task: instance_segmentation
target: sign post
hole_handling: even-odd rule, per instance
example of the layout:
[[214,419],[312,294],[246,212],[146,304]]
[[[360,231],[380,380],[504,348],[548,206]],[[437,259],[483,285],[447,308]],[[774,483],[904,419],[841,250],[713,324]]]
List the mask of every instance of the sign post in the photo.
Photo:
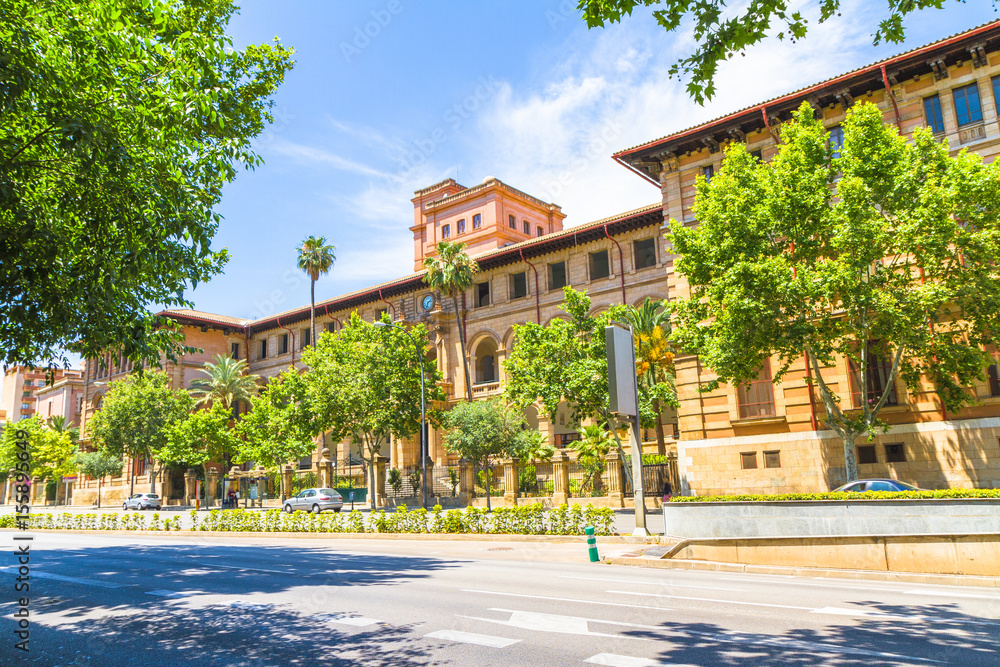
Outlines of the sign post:
[[201,479],[196,480],[195,487],[195,509],[200,511],[200,485]]
[[632,461],[632,476],[636,525],[633,535],[647,535],[642,472],[642,452],[640,434],[634,338],[632,330],[616,326],[609,326],[605,328],[609,386],[609,413],[628,418],[630,425],[630,434]]

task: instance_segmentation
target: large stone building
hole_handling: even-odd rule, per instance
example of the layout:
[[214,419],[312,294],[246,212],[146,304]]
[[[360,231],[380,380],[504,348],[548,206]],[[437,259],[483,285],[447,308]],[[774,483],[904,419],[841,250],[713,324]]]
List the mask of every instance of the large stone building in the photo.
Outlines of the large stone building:
[[[546,321],[559,316],[563,284],[587,291],[596,312],[616,303],[640,304],[646,297],[675,298],[688,293],[664,238],[665,218],[693,224],[694,179],[719,167],[725,145],[738,140],[767,160],[775,151],[776,127],[807,99],[834,132],[855,100],[872,100],[905,135],[918,126],[930,126],[956,150],[967,148],[992,159],[1000,149],[996,96],[1000,95],[1000,22],[996,22],[616,154],[614,158],[660,189],[661,203],[564,229],[561,209],[492,178],[469,189],[449,179],[414,193],[414,274],[317,303],[317,328],[336,332],[353,312],[370,321],[386,312],[399,324],[427,323],[450,403],[466,395],[461,359],[469,358],[474,397],[500,394],[505,380],[502,364],[512,345],[513,324]],[[680,433],[669,445],[676,448],[684,490],[699,494],[748,491],[825,491],[843,479],[843,455],[839,440],[822,426],[822,405],[807,384],[804,363],[794,368],[779,386],[762,381],[751,400],[730,386],[705,395],[697,389],[714,376],[693,357],[680,357],[677,366],[681,409],[660,415],[668,433]],[[927,487],[1000,485],[1000,380],[993,369],[993,381],[975,389],[982,402],[957,414],[943,414],[931,392],[909,395],[899,383],[895,404],[883,411],[892,428],[873,445],[859,448],[862,476],[894,476]],[[220,353],[247,360],[251,372],[267,378],[300,363],[300,351],[308,342],[309,306],[304,306],[262,319],[248,320],[190,310],[166,311],[182,328],[188,344],[205,351],[164,365],[175,387],[188,387],[205,361]],[[481,268],[474,285],[459,298],[468,342],[464,350],[456,330],[452,305],[424,285],[422,264],[441,239],[464,241]],[[104,366],[88,363],[84,407],[88,414],[98,407],[108,383],[128,372],[127,366],[110,358]],[[561,447],[576,436],[563,411],[550,420],[528,407],[527,418]],[[419,457],[417,439],[388,444],[383,452],[394,468],[417,464]],[[454,461],[442,447],[441,434],[430,431],[429,454],[438,465]],[[825,381],[839,387],[850,381],[844,363],[824,371]],[[340,458],[347,456],[349,443],[325,443]]]
[[[905,137],[919,127],[929,127],[956,152],[965,149],[981,154],[988,163],[1000,153],[1000,22],[995,22],[618,153],[613,157],[660,189],[664,216],[694,225],[695,178],[718,169],[727,144],[740,141],[766,161],[775,153],[777,126],[805,101],[810,102],[832,133],[836,133],[849,107],[858,100],[874,102]],[[728,385],[706,395],[697,388],[716,377],[691,356],[677,358],[681,439],[677,442],[680,473],[685,489],[698,495],[747,492],[823,492],[845,480],[843,445],[833,431],[823,429],[824,409],[817,390],[810,390],[804,361],[795,365],[780,384],[771,385],[769,375],[744,392]],[[973,388],[979,402],[956,413],[946,413],[930,387],[914,395],[897,379],[889,405],[880,413],[892,428],[873,442],[857,444],[860,477],[894,477],[928,488],[965,487],[1000,487],[1000,375],[995,365],[988,370],[988,381]],[[842,396],[851,396],[851,373],[844,359],[822,372],[825,382]],[[668,257],[669,297],[689,296],[682,276],[676,275]]]

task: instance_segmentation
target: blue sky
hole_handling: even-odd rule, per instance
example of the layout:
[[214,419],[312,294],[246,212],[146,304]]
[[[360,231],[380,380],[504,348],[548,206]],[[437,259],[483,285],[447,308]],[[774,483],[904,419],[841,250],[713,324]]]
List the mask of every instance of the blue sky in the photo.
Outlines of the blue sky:
[[[258,317],[309,303],[309,283],[295,269],[296,244],[308,234],[323,235],[336,246],[337,262],[332,272],[317,283],[317,301],[412,272],[412,192],[449,176],[471,186],[491,175],[564,208],[568,227],[657,201],[658,190],[610,160],[613,152],[994,19],[996,14],[990,0],[974,0],[916,14],[907,21],[907,44],[872,47],[870,34],[881,15],[863,2],[846,2],[841,18],[817,28],[799,45],[771,41],[722,67],[716,100],[702,108],[685,97],[681,83],[666,76],[669,66],[692,45],[688,32],[667,35],[643,13],[609,29],[588,30],[575,10],[576,1],[490,0],[464,3],[404,0],[337,2],[314,0],[245,0],[230,27],[237,46],[278,38],[296,49],[296,66],[276,96],[276,123],[255,142],[266,163],[254,172],[241,173],[226,190],[219,210],[225,217],[214,244],[232,252],[226,272],[189,294],[199,309],[243,317]],[[801,3],[808,13],[815,3]]]

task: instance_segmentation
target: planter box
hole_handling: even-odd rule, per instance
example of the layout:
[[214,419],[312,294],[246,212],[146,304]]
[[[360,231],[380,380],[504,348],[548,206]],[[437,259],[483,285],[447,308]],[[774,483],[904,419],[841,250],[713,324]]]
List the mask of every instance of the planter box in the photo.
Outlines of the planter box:
[[667,503],[663,509],[666,535],[683,538],[807,537],[844,536],[935,535],[1000,534],[1000,499],[920,499],[913,500],[787,501],[737,502],[697,502]]

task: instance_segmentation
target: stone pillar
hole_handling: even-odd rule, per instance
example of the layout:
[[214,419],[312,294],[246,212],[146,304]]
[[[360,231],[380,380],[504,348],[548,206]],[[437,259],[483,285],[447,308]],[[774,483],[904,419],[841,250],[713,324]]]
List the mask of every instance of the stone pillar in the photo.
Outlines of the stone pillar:
[[171,497],[173,493],[172,482],[172,476],[165,469],[162,473],[160,488],[161,503],[165,506],[167,503],[167,499]]
[[567,454],[563,452],[557,452],[552,459],[553,465],[554,489],[552,501],[554,505],[567,505],[569,496],[569,471],[568,466],[569,458]]
[[467,500],[473,494],[475,479],[475,470],[473,466],[463,459],[459,464],[459,494],[464,496]]
[[608,492],[609,506],[619,508],[624,507],[623,496],[623,473],[621,457],[617,449],[612,449],[605,457],[608,481]]
[[185,481],[185,504],[191,505],[195,505],[195,490],[196,474],[193,469],[188,469],[185,473],[184,477]]
[[514,458],[510,458],[503,461],[504,469],[504,503],[508,505],[516,506],[519,495],[518,459]]
[[281,467],[281,489],[282,503],[290,496],[293,486],[293,468],[290,464],[286,464]]
[[373,496],[375,507],[382,507],[386,505],[386,466],[389,460],[386,456],[376,456],[374,461],[375,473]]
[[[426,459],[426,487],[428,496],[426,500],[428,508],[432,506],[430,503],[435,496],[435,490],[433,486],[433,482],[434,478],[433,473],[435,464],[432,458],[428,455]],[[424,483],[422,479],[422,488]]]
[[207,509],[211,509],[213,505],[215,488],[218,480],[218,469],[213,466],[206,467],[206,478],[205,505]]
[[329,448],[324,447],[321,453],[321,457],[317,465],[318,469],[319,486],[324,488],[332,486],[333,482],[333,472],[332,463],[329,457],[330,453]]

